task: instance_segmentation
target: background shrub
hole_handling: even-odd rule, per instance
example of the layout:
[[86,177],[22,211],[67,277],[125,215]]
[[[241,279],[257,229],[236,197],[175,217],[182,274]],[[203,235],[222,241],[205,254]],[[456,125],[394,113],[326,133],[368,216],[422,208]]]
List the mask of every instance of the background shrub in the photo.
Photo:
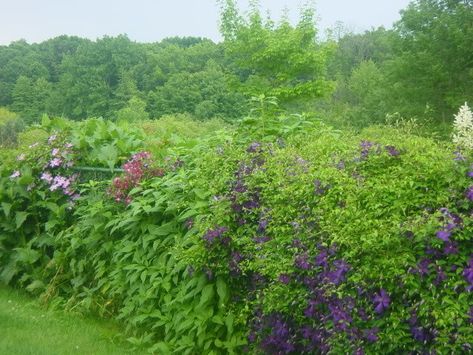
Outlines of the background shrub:
[[11,147],[15,147],[18,142],[18,135],[25,127],[24,123],[17,114],[11,112],[4,108],[0,107],[0,148]]

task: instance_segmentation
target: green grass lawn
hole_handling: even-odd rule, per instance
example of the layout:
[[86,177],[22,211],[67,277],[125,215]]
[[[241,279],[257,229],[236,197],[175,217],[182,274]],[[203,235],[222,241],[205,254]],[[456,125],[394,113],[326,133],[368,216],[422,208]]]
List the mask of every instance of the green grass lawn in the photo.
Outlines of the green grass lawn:
[[48,310],[41,306],[38,302],[15,290],[0,287],[0,354],[17,355],[32,354],[36,355],[97,354],[130,354],[129,346],[124,345],[119,343],[117,335],[119,331],[116,325],[111,322],[101,321],[59,311]]

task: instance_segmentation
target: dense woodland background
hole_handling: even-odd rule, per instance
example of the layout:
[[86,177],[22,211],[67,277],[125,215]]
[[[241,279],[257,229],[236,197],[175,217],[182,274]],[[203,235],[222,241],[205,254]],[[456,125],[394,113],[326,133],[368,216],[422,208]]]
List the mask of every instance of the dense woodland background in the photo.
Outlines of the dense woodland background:
[[188,113],[199,119],[218,117],[231,121],[246,115],[249,110],[248,99],[257,95],[275,96],[283,108],[290,110],[315,112],[339,124],[359,127],[385,122],[386,114],[398,113],[402,117],[449,122],[460,105],[473,98],[473,14],[471,0],[420,0],[412,3],[401,13],[401,20],[388,30],[381,27],[360,34],[348,32],[341,25],[326,36],[317,33],[313,11],[309,8],[302,9],[298,25],[291,25],[286,17],[277,23],[265,19],[255,5],[246,18],[238,14],[234,1],[222,1],[221,31],[225,40],[220,44],[204,38],[170,38],[154,43],[136,43],[126,36],[106,37],[94,41],[73,36],[61,36],[36,44],[29,44],[22,39],[0,48],[0,105],[19,114],[27,124],[38,121],[43,113],[79,120],[88,117],[120,118],[158,118],[167,114]]

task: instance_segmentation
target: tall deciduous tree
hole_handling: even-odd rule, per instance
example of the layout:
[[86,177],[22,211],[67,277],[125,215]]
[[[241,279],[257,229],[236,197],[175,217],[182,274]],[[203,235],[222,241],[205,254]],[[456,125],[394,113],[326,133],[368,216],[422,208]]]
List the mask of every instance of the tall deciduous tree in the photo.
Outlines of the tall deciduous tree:
[[121,109],[117,112],[117,119],[130,122],[136,122],[136,121],[149,119],[149,115],[146,111],[146,103],[142,100],[137,97],[132,97],[128,102],[126,106]]
[[122,74],[139,63],[142,53],[139,47],[125,36],[119,36],[115,38],[106,37],[96,42],[87,42],[80,45],[75,54],[64,58],[61,64],[61,71],[55,105],[55,112],[73,118],[82,118],[94,116],[102,116],[111,117],[116,107],[113,102],[114,92],[120,84]]
[[49,103],[49,99],[51,94],[51,84],[46,79],[42,78],[35,80],[29,78],[25,76],[20,76],[15,85],[12,92],[13,102],[12,107],[14,111],[19,113],[26,122],[32,122],[38,120],[42,114],[47,112],[47,107]]
[[187,112],[194,115],[200,119],[205,119],[215,117],[220,117],[226,119],[232,119],[241,115],[245,111],[244,102],[244,97],[240,94],[232,92],[227,83],[232,80],[229,74],[225,74],[222,70],[220,66],[213,61],[209,61],[205,69],[195,73],[183,72],[172,74],[167,82],[161,87],[150,93],[148,100],[149,104],[149,109],[153,117],[159,117],[166,114],[181,113]]
[[221,32],[224,38],[225,55],[240,79],[240,89],[246,94],[255,96],[262,94],[277,97],[283,105],[304,98],[313,98],[322,96],[331,90],[332,85],[326,78],[326,61],[332,50],[331,44],[322,44],[317,41],[317,30],[315,24],[315,14],[312,8],[306,7],[302,10],[299,23],[293,27],[286,16],[277,24],[269,19],[263,19],[258,9],[258,2],[254,0],[248,18],[239,15],[235,0],[221,0]]
[[11,105],[13,101],[12,95],[15,84],[20,76],[24,76],[35,80],[39,78],[43,78],[47,79],[49,75],[47,68],[42,64],[39,56],[33,48],[23,40],[19,41],[13,42],[8,46],[0,46],[0,105]]
[[410,105],[412,114],[420,114],[428,104],[435,112],[451,115],[463,102],[473,100],[473,40],[473,2],[469,0],[415,0],[403,11],[401,20],[397,23],[396,28],[398,39],[395,43],[395,57],[388,69],[392,80],[398,84],[392,87],[398,90],[393,94],[402,97],[405,104]]

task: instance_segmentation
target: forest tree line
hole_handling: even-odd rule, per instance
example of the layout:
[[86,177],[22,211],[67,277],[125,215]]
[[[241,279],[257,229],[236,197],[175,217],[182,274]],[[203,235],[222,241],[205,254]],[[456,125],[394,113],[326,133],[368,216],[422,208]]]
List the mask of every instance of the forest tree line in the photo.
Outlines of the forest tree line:
[[239,14],[235,0],[221,0],[221,44],[204,38],[184,37],[168,38],[156,43],[138,43],[123,35],[92,40],[64,35],[39,43],[29,44],[22,39],[0,47],[0,105],[17,113],[28,123],[37,121],[43,113],[75,119],[94,117],[138,119],[160,117],[167,114],[188,113],[199,119],[218,117],[231,121],[248,114],[251,96],[275,97],[286,110],[311,111],[330,116],[337,116],[349,125],[360,126],[384,122],[387,113],[396,113],[405,117],[430,118],[451,120],[453,114],[463,102],[473,100],[473,2],[469,0],[415,0],[401,12],[401,19],[390,29],[379,28],[356,34],[339,28],[323,39],[317,28],[315,10],[309,6],[302,9],[298,23],[294,25],[285,17],[276,23],[261,14],[256,3],[246,15]]

